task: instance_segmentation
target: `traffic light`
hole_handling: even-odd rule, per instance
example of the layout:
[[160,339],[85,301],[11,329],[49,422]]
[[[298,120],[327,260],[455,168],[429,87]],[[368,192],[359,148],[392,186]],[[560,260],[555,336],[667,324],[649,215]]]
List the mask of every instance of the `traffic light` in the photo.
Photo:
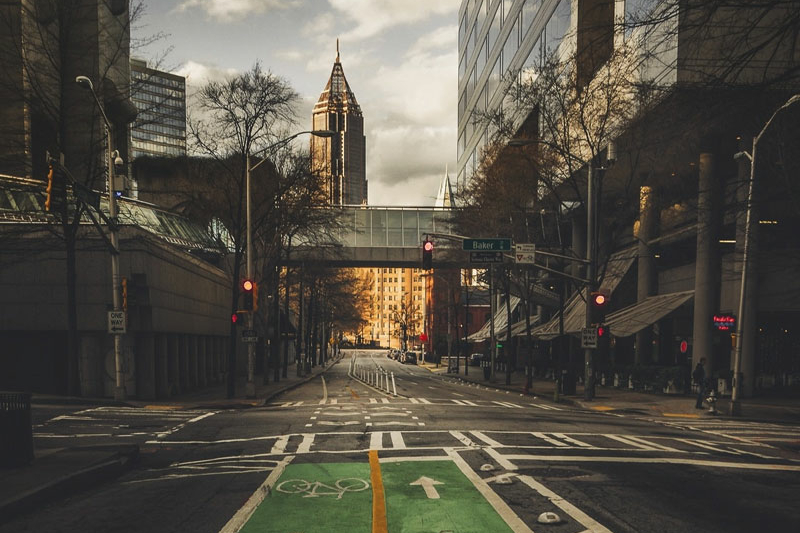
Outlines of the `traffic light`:
[[245,313],[246,312],[238,311],[236,312],[231,314],[231,321],[233,325],[239,326],[244,325],[246,320]]
[[605,316],[609,305],[609,297],[605,292],[595,291],[591,293],[590,297],[592,313],[592,323],[601,323],[605,320]]
[[244,298],[243,305],[243,309],[247,311],[254,311],[254,288],[255,284],[251,279],[246,279],[242,281],[241,287]]
[[428,270],[432,269],[432,264],[434,243],[427,239],[423,242],[422,251],[422,267],[424,270]]
[[54,160],[49,163],[49,170],[47,178],[48,181],[46,191],[45,208],[46,212],[56,213],[60,213],[63,209],[66,203],[66,178],[64,172],[57,165]]

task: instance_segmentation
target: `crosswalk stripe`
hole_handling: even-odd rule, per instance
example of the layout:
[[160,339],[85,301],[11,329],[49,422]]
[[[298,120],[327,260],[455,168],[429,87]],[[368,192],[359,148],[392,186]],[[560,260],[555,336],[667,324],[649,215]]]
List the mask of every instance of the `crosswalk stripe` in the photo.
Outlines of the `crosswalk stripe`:
[[390,403],[388,399],[386,398],[382,398],[382,403],[386,404]]
[[402,436],[401,432],[397,431],[391,431],[390,434],[393,448],[398,449],[406,449],[406,445]]
[[467,405],[461,400],[455,399],[451,399],[451,401],[457,405],[462,405],[460,406]]
[[513,403],[507,402],[495,401],[491,402],[501,406],[511,408],[524,408],[521,406]]
[[545,441],[555,446],[560,447],[568,447],[569,445],[563,442],[554,439],[547,436],[546,434],[538,432],[532,432],[531,434],[536,437]]
[[475,442],[474,442],[463,434],[462,432],[451,430],[450,434],[460,442],[466,446],[473,447],[477,446]]
[[466,400],[462,400],[466,405],[478,407],[480,405],[472,401]]
[[560,411],[564,409],[558,407],[546,405],[544,404],[529,404],[530,406],[545,410],[553,410]]
[[503,447],[503,445],[497,441],[487,436],[481,431],[471,431],[472,434],[487,445],[493,447]]
[[409,399],[412,404],[419,404],[420,402],[415,398],[411,398]]
[[383,450],[382,440],[383,436],[383,432],[379,431],[371,433],[370,442],[370,449],[375,450]]
[[377,400],[378,399],[373,398],[369,398],[369,402],[370,404],[374,404],[378,403]]
[[271,449],[270,454],[283,454],[285,451],[289,441],[289,435],[285,435],[278,438]]
[[315,434],[311,433],[303,433],[303,440],[298,447],[296,452],[297,454],[306,453],[310,453],[310,449],[314,442]]
[[[720,453],[724,453],[730,450],[724,450],[724,449],[713,446],[706,441],[702,441],[694,439],[675,438],[674,440],[700,448]],[[738,455],[742,455],[738,452],[729,452]]]
[[426,404],[430,404],[432,403],[428,400],[424,398],[419,398],[419,403]]
[[576,445],[582,447],[594,447],[589,444],[568,436],[562,433],[553,433],[554,436],[565,441]]

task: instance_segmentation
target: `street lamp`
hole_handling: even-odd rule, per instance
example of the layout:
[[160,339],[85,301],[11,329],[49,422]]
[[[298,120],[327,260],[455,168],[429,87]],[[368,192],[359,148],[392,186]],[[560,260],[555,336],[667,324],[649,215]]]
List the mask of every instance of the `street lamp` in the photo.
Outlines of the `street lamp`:
[[741,152],[735,154],[734,159],[743,156],[750,160],[750,175],[748,187],[745,229],[743,248],[743,261],[740,287],[739,304],[734,363],[733,385],[730,406],[730,415],[740,415],[740,400],[741,388],[740,377],[742,353],[742,340],[745,309],[745,298],[751,241],[750,237],[755,171],[756,163],[757,145],[777,115],[782,111],[800,101],[800,94],[795,94],[773,113],[761,130],[753,139],[751,153]]
[[[118,152],[113,149],[113,129],[103,107],[96,94],[91,79],[85,76],[80,75],[75,78],[76,83],[90,91],[101,114],[106,127],[107,143],[107,156],[108,180],[107,185],[109,201],[109,208],[110,222],[109,227],[112,250],[111,255],[112,283],[112,296],[113,310],[119,313],[121,304],[120,286],[119,251],[117,217],[118,213],[117,209],[114,172],[116,166],[121,167],[124,163]],[[114,396],[116,400],[124,400],[126,396],[121,348],[121,333],[114,333],[115,375],[116,383]]]
[[[251,209],[251,172],[268,160],[266,156],[251,167],[250,161],[251,155],[248,150],[246,157],[246,255],[247,259],[246,266],[246,275],[247,279],[253,280],[252,226]],[[310,134],[317,137],[328,138],[335,136],[337,132],[330,130],[308,130],[296,133],[286,138],[276,142],[258,151],[255,155],[284,145],[303,134]],[[248,343],[248,371],[245,395],[250,398],[255,398],[255,384],[254,380],[255,366],[255,347],[254,343]],[[248,329],[252,330],[254,325],[254,319],[252,311],[248,316]]]
[[[592,303],[590,297],[591,292],[595,289],[596,282],[595,275],[595,259],[596,205],[594,178],[593,157],[586,161],[570,153],[565,153],[552,143],[542,139],[512,139],[508,142],[508,146],[520,147],[533,144],[541,144],[557,150],[568,157],[587,167],[587,193],[586,197],[587,235],[586,257],[587,271],[586,275],[585,328],[588,329],[592,327]],[[593,348],[586,347],[584,353],[585,370],[584,379],[584,396],[586,400],[592,400],[594,396],[594,383]],[[616,159],[616,148],[613,141],[608,143],[607,152],[607,166],[613,165]],[[608,167],[597,167],[597,171],[604,171]],[[561,312],[563,316],[563,307]]]

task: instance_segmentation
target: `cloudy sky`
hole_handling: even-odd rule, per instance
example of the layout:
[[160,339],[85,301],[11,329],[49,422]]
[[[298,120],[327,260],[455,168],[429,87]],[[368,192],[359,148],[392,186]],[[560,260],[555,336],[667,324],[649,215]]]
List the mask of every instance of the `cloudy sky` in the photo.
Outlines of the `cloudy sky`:
[[328,80],[336,54],[336,38],[340,40],[341,63],[364,114],[367,145],[367,173],[370,205],[431,205],[447,166],[452,179],[456,161],[457,81],[457,0],[148,0],[146,14],[133,31],[133,37],[146,37],[162,32],[168,36],[134,55],[153,61],[167,53],[161,68],[186,75],[189,93],[210,79],[249,69],[255,62],[288,80],[302,97],[299,129],[310,129],[311,110]]

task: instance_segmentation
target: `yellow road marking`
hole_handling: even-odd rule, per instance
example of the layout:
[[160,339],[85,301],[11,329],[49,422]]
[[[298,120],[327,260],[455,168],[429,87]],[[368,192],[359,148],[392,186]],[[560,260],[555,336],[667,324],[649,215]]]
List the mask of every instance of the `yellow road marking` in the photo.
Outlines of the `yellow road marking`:
[[685,418],[700,418],[700,415],[695,413],[662,413],[662,416],[668,417]]
[[592,410],[601,411],[611,411],[616,409],[614,407],[606,406],[595,406],[591,407]]
[[368,451],[370,467],[370,479],[372,487],[372,533],[387,533],[388,529],[387,522],[384,490],[377,450]]
[[348,386],[347,388],[350,392],[353,398],[358,399],[359,397],[359,395],[352,389]]

